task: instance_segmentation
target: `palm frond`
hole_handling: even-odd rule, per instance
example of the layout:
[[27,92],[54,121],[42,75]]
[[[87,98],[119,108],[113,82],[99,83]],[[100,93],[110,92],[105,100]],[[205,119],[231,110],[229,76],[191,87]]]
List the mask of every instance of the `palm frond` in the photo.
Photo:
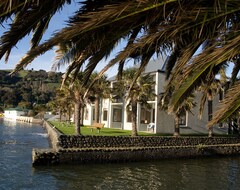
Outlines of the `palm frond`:
[[240,47],[236,40],[240,40],[240,35],[235,35],[232,39],[228,40],[223,46],[218,48],[214,45],[210,47],[203,51],[200,55],[195,57],[192,62],[192,64],[183,71],[184,75],[178,77],[174,76],[177,78],[179,86],[175,86],[176,88],[173,96],[171,102],[171,107],[170,111],[174,111],[176,107],[177,104],[183,100],[186,95],[192,92],[198,85],[197,84],[201,83],[201,78],[206,78],[207,76],[213,68],[226,62],[231,59],[239,53]]
[[56,12],[58,10],[66,3],[69,3],[69,0],[65,0],[57,1],[58,0],[50,1],[45,0],[40,3],[37,1],[32,1],[27,5],[29,6],[24,6],[19,10],[15,13],[16,15],[13,23],[12,23],[9,31],[5,32],[0,41],[0,60],[6,53],[6,62],[7,60],[12,48],[17,44],[17,42],[30,33],[31,31],[35,32],[32,39],[32,47],[35,47],[39,42],[40,41],[42,36],[48,25],[48,23],[51,18]]
[[48,27],[50,21],[53,15],[48,15],[40,21],[37,25],[35,29],[34,27],[33,34],[33,36],[31,40],[31,48],[32,48],[36,47],[39,43]]
[[142,57],[140,66],[135,74],[133,79],[132,82],[132,83],[129,88],[127,94],[131,94],[129,93],[131,92],[133,87],[134,87],[134,85],[141,74],[141,72],[142,74],[144,70],[152,56],[153,56],[154,52],[153,50],[151,51],[150,51],[144,54],[143,55]]
[[56,57],[55,55],[55,60],[52,66],[52,70],[56,70],[55,71],[61,67],[62,66],[70,63],[74,61],[77,56],[77,49],[76,44],[72,45],[72,44],[70,45],[66,43],[61,43],[56,47],[57,49],[55,51]]
[[224,99],[220,104],[217,110],[213,115],[213,117],[211,121],[209,122],[207,126],[210,127],[220,122],[222,122],[224,121],[233,114],[240,108],[240,90],[239,92],[240,86],[240,82],[237,82],[228,90]]

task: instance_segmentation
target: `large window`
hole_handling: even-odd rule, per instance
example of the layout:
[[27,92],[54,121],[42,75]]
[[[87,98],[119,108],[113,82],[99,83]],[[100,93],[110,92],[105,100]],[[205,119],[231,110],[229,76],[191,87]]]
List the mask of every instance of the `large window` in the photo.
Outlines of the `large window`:
[[115,103],[122,103],[123,102],[123,98],[119,96],[113,96],[112,98],[112,102]]
[[182,128],[183,127],[186,126],[186,122],[187,116],[186,118],[187,113],[185,111],[185,113],[181,115],[179,121],[179,126],[180,124]]
[[131,112],[129,111],[127,111],[127,122],[132,122]]
[[108,111],[107,110],[103,110],[103,121],[107,121],[107,117]]
[[87,113],[89,113],[87,108],[83,109],[85,110],[84,113],[84,117],[85,115],[84,119],[87,120],[88,120],[89,116],[89,114]]
[[116,108],[114,108],[113,111],[113,122],[122,122],[122,109]]
[[151,122],[151,111],[143,108],[141,110],[141,123],[143,123],[147,124]]
[[95,108],[93,108],[92,111],[93,111],[92,114],[92,120],[95,121]]

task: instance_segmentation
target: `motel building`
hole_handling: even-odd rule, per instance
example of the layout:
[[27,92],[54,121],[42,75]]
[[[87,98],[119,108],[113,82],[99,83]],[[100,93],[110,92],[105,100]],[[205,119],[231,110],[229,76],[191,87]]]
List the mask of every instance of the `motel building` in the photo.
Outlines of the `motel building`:
[[[151,109],[146,109],[139,104],[138,105],[137,119],[138,131],[141,131],[155,133],[174,133],[174,116],[167,114],[167,112],[160,109],[159,108],[158,104],[160,100],[160,95],[164,92],[165,80],[165,64],[166,58],[162,57],[158,59],[150,61],[145,70],[144,74],[150,74],[155,82],[155,93],[157,96],[152,100],[147,101],[151,105]],[[117,98],[112,97],[111,99],[102,99],[100,102],[100,123],[104,123],[106,128],[114,128],[128,130],[132,129],[131,117],[127,110],[126,105],[123,98],[115,97]],[[196,100],[195,100],[198,105],[191,110],[191,112],[186,112],[184,116],[181,117],[180,122],[180,134],[207,134],[208,132],[206,125],[208,120],[207,109],[207,105],[206,105],[201,119],[199,119],[198,114],[199,107],[201,96],[200,94],[196,94]],[[94,104],[87,104],[84,110],[84,125],[89,125],[93,124],[94,118]],[[227,129],[223,127],[214,126],[214,133],[226,134]],[[217,96],[213,102],[213,112],[219,102],[219,97]],[[111,87],[113,87],[117,77],[113,77],[109,79],[111,83]]]
[[4,112],[4,117],[8,119],[11,119],[16,120],[18,116],[24,116],[28,113],[27,112],[26,110],[23,110],[19,108],[8,108],[10,109],[5,109]]

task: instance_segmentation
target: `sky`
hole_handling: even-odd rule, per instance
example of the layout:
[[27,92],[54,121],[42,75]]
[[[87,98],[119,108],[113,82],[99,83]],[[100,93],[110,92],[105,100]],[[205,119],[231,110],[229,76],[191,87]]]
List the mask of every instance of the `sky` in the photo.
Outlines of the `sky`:
[[[30,41],[32,34],[30,34],[30,35],[22,39],[16,46],[12,51],[9,58],[9,60],[6,64],[4,59],[3,57],[0,61],[0,69],[14,69],[16,65],[21,58],[21,57],[25,55],[29,49],[30,47]],[[48,30],[46,32],[42,41],[44,41],[50,37],[54,31],[56,31],[62,28],[66,23],[67,18],[73,14],[76,6],[73,3],[72,5],[66,6],[62,11],[58,13],[53,17],[51,22],[50,22]],[[54,51],[49,51],[44,54],[44,55],[40,56],[37,58],[30,64],[25,68],[27,69],[31,69],[38,70],[42,69],[48,71],[50,71],[54,60],[54,55],[55,57]],[[4,28],[0,26],[0,35],[1,35],[7,30],[8,26],[7,22],[4,26],[6,28]],[[63,71],[66,68],[62,68]]]
[[[8,61],[9,62],[5,63],[4,56],[0,61],[0,69],[3,70],[10,69],[14,69],[19,60],[27,53],[30,47],[30,41],[32,34],[30,34],[30,35],[24,38],[17,44],[15,48],[13,48]],[[77,9],[76,3],[72,3],[71,5],[66,5],[63,9],[63,10],[56,14],[52,19],[42,41],[44,41],[51,37],[52,33],[66,26],[66,20],[71,16],[72,16]],[[43,69],[41,70],[51,71],[52,69],[52,64],[54,63],[54,59],[55,55],[54,50],[51,50],[40,56],[36,58],[33,62],[28,65],[25,69],[32,70],[30,69],[38,70]],[[5,23],[3,28],[0,25],[0,36],[9,28],[8,23]],[[101,70],[108,60],[102,60],[97,68],[98,72],[99,71]],[[116,68],[115,68],[108,70],[108,75],[112,76],[116,74]],[[61,72],[65,72],[67,66],[63,66],[57,71]]]
[[[44,35],[42,42],[50,38],[53,33],[59,30],[65,26],[66,26],[66,22],[68,18],[72,16],[77,9],[76,3],[73,2],[71,5],[66,5],[63,9],[63,10],[56,14],[52,19],[49,25],[48,29]],[[24,38],[17,44],[15,48],[13,48],[8,61],[9,62],[5,63],[4,56],[0,61],[0,70],[13,69],[14,69],[16,65],[19,61],[28,51],[30,47],[30,41],[32,34],[30,34],[30,35]],[[25,69],[30,70],[32,69],[37,70],[41,70],[51,71],[54,60],[55,55],[54,50],[51,50],[40,56],[36,58],[33,62],[28,65]],[[100,71],[104,66],[114,55],[110,55],[112,56],[110,58],[106,60],[102,60],[98,65],[96,69],[98,71]],[[116,75],[117,71],[117,67],[116,66],[114,67],[109,69],[106,74],[109,77]],[[8,26],[9,27],[7,23],[5,23],[4,28],[0,26],[0,36],[6,31],[7,31]],[[65,72],[67,67],[66,66],[62,66],[57,72]],[[121,50],[119,49],[119,47],[117,51]]]
[[[50,38],[54,31],[56,31],[62,28],[66,25],[66,20],[71,16],[72,16],[77,9],[76,3],[72,3],[71,5],[66,5],[63,9],[63,10],[56,14],[52,19],[42,41],[44,41],[49,38]],[[6,64],[3,57],[0,61],[0,70],[10,69],[14,69],[19,60],[26,54],[30,47],[30,39],[32,34],[31,34],[27,37],[26,37],[20,41],[12,51],[10,55],[9,60]],[[26,67],[26,69],[43,70],[50,71],[54,62],[54,56],[55,58],[54,50],[51,50],[42,55],[37,58],[30,64]],[[114,55],[114,54],[107,60],[103,60],[99,63],[97,67],[97,71],[100,71],[104,66]],[[116,75],[117,71],[117,66],[116,66],[111,69],[109,69],[107,73],[108,77],[110,77]],[[6,23],[5,26],[4,24],[5,30],[4,28],[0,26],[0,36],[7,30],[8,26]],[[66,68],[66,66],[61,66],[63,67],[56,71],[65,72]],[[118,47],[117,46],[117,51],[120,51],[121,47],[122,46]],[[130,66],[134,63],[130,62],[129,64]],[[231,70],[230,68],[227,70]]]

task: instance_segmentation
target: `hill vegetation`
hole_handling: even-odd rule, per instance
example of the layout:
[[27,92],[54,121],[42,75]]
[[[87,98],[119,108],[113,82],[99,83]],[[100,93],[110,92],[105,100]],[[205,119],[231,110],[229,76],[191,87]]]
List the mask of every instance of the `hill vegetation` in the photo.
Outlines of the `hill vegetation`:
[[46,104],[55,97],[56,93],[56,89],[60,86],[61,83],[62,73],[48,72],[42,70],[36,71],[32,70],[22,71],[17,74],[13,76],[9,75],[11,71],[9,70],[0,70],[0,107],[3,109],[13,107],[17,107],[25,109],[32,109],[37,112],[46,109]]

